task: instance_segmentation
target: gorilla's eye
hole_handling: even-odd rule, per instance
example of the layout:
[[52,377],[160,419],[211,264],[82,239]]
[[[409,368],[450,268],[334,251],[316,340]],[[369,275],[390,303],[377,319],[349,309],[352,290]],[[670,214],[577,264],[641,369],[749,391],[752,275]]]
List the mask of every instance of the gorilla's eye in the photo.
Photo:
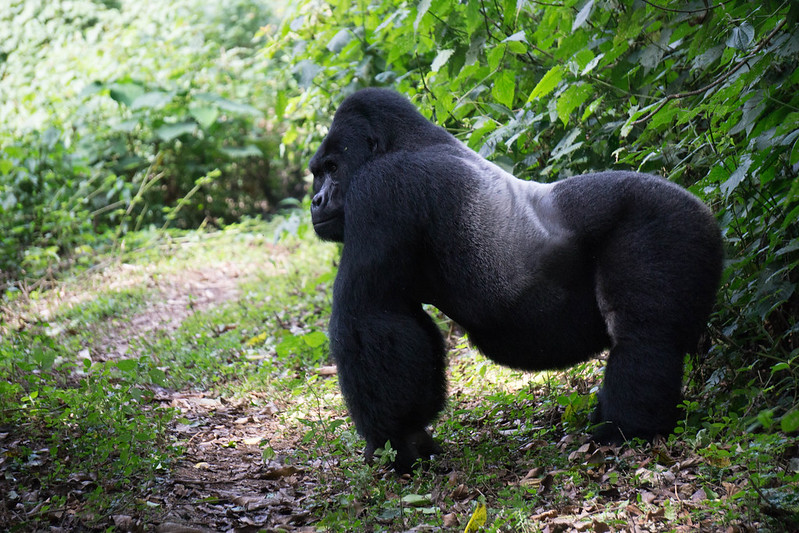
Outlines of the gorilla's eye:
[[336,163],[332,161],[329,161],[325,163],[325,168],[326,172],[331,174],[336,172],[337,168],[337,167]]

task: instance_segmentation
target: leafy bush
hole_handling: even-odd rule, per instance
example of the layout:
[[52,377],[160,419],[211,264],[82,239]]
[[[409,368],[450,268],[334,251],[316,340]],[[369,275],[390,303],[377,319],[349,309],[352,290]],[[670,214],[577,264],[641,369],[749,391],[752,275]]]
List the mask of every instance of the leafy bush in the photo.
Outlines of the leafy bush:
[[15,143],[2,146],[0,152],[0,288],[6,276],[16,274],[21,270],[40,276],[58,257],[60,247],[79,248],[92,242],[86,235],[92,235],[92,221],[84,200],[93,190],[90,170],[87,162],[68,151],[57,128],[51,128],[40,134],[31,134]]
[[3,234],[0,264],[0,289],[18,277],[39,278],[81,244],[93,244],[95,234],[117,236],[148,223],[195,227],[202,222],[225,223],[245,215],[273,210],[283,198],[302,194],[301,172],[289,166],[279,150],[279,127],[263,113],[269,106],[271,91],[260,83],[262,37],[254,36],[273,19],[268,0],[240,0],[212,5],[194,0],[173,0],[169,2],[95,2],[91,0],[13,0],[0,6],[0,113],[5,118],[0,136],[0,230]]
[[[125,491],[151,483],[156,473],[164,468],[177,450],[164,436],[166,425],[175,417],[173,410],[159,407],[153,399],[154,394],[145,384],[163,382],[163,373],[146,358],[91,365],[89,358],[74,364],[74,356],[48,336],[20,333],[0,340],[0,372],[4,377],[0,386],[0,423],[16,429],[15,449],[7,457],[8,488],[13,489],[12,500],[25,496],[19,506],[28,507],[30,520],[46,518],[48,510],[67,506],[61,487],[67,477],[75,484],[75,490],[68,499],[85,498],[99,506],[111,491]],[[31,511],[27,498],[37,490],[52,491],[55,487],[55,493],[45,509]],[[37,472],[35,484],[28,484],[30,472]],[[12,474],[19,474],[25,481],[13,479]]]
[[[713,365],[700,366],[692,382],[713,390],[723,386],[751,392],[745,405],[727,406],[741,414],[767,399],[786,431],[795,431],[799,341],[797,280],[799,276],[799,38],[799,3],[729,1],[712,4],[671,0],[638,3],[571,0],[557,3],[424,0],[415,5],[402,2],[369,2],[352,5],[341,0],[300,2],[281,30],[278,43],[269,47],[272,60],[286,65],[273,73],[278,79],[277,111],[292,121],[283,139],[287,150],[308,155],[339,99],[363,86],[390,85],[410,96],[429,117],[459,135],[470,147],[521,177],[550,181],[593,170],[624,168],[657,173],[688,187],[715,208],[727,243],[728,259],[717,315],[713,318]],[[707,376],[704,369],[722,369]]]

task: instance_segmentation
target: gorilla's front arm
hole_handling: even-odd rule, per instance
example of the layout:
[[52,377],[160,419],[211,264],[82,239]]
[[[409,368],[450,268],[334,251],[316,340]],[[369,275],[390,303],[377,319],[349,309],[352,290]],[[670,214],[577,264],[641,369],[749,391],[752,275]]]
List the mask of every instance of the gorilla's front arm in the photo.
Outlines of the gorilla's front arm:
[[[368,271],[363,271],[351,254],[355,247],[343,252],[339,273],[335,284],[333,310],[329,327],[330,346],[338,367],[339,382],[351,416],[359,431],[367,441],[366,457],[370,461],[373,451],[390,441],[397,454],[395,465],[398,471],[409,472],[417,459],[429,456],[438,450],[425,428],[444,406],[446,392],[444,343],[437,326],[420,305],[400,296],[404,281],[392,278],[392,266],[386,261],[386,283],[396,283],[395,290],[386,291],[385,286],[373,286],[368,282],[375,277]],[[355,287],[347,280],[361,280]]]
[[315,229],[321,238],[345,242],[334,292],[329,338],[343,394],[356,426],[367,442],[367,456],[389,441],[397,451],[396,470],[409,472],[415,460],[437,450],[426,428],[443,408],[446,394],[444,345],[439,330],[421,306],[431,302],[467,330],[472,340],[489,358],[512,367],[533,370],[566,367],[610,348],[604,384],[594,416],[596,440],[617,442],[632,437],[649,438],[670,432],[676,421],[684,353],[695,346],[713,303],[721,269],[721,236],[706,207],[683,189],[660,178],[631,172],[607,172],[580,176],[549,185],[520,181],[475,154],[445,131],[429,123],[402,97],[390,91],[364,90],[348,98],[337,111],[330,131],[309,165],[314,175],[312,214]]

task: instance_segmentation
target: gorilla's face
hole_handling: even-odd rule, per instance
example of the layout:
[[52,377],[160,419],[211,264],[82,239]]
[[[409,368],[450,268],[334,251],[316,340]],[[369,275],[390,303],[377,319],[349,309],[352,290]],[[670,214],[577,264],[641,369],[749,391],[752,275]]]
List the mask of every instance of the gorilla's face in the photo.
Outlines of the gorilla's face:
[[309,168],[313,175],[313,195],[311,205],[311,213],[314,230],[321,239],[330,241],[343,242],[345,213],[344,199],[346,191],[342,185],[342,178],[345,169],[341,163],[341,155],[331,148],[330,136],[322,144],[310,161]]
[[371,134],[371,127],[365,118],[356,114],[337,114],[328,134],[310,161],[309,169],[313,175],[313,195],[311,205],[311,213],[314,230],[321,239],[336,242],[344,242],[345,213],[346,209],[346,194],[353,175],[363,165],[373,157],[376,142]]

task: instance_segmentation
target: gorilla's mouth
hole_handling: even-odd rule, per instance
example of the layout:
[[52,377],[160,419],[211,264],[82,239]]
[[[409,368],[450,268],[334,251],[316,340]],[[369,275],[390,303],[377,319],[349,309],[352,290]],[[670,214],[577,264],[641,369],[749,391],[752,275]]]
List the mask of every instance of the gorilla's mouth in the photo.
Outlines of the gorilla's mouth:
[[312,224],[314,228],[318,228],[323,227],[329,225],[337,220],[339,218],[336,216],[333,216],[325,218],[318,220],[312,220]]

